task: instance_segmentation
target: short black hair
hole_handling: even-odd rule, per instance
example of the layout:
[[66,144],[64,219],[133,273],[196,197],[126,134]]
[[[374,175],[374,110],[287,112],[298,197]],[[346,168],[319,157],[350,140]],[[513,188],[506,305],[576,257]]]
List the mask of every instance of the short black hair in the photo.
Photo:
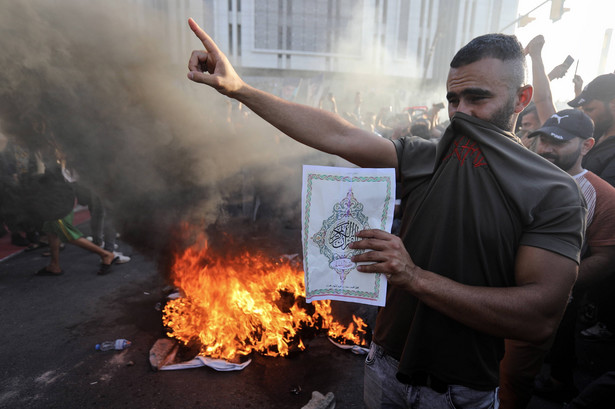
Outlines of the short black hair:
[[485,58],[493,58],[508,62],[512,62],[514,84],[516,88],[520,87],[525,84],[526,70],[526,64],[522,46],[516,36],[497,33],[492,33],[476,37],[458,51],[453,58],[450,64],[450,68],[458,68],[475,62]]
[[527,115],[535,114],[538,119],[539,119],[536,105],[535,105],[534,101],[531,101],[529,105],[520,113],[516,122],[515,129],[515,134],[520,130],[523,118]]
[[523,48],[521,44],[514,35],[508,35],[497,33],[483,35],[475,38],[459,50],[454,57],[450,64],[451,68],[456,68],[470,64],[484,58],[495,58],[504,61],[520,59],[524,59]]

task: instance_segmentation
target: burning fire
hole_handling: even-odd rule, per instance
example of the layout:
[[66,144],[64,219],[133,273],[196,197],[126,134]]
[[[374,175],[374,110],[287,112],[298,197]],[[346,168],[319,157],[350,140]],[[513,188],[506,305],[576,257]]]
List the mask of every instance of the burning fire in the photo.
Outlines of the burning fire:
[[323,301],[306,304],[302,268],[289,260],[271,260],[262,255],[245,253],[232,257],[218,257],[206,247],[193,246],[176,256],[174,264],[174,285],[181,289],[182,297],[168,302],[164,310],[163,322],[169,329],[168,335],[186,344],[197,341],[201,344],[200,355],[230,360],[254,351],[269,356],[288,356],[290,346],[294,345],[301,350],[306,349],[300,337],[301,330],[311,328],[316,330],[327,329],[329,336],[340,342],[364,345],[367,325],[359,318],[353,316],[354,321],[346,328],[332,318],[330,301]]

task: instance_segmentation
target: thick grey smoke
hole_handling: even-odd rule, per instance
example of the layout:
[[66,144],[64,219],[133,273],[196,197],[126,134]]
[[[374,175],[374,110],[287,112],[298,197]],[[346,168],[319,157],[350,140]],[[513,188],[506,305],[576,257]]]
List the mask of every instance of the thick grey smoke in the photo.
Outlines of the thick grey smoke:
[[[167,48],[157,27],[163,26],[154,15],[145,16],[147,25],[135,28],[135,14],[125,2],[20,0],[3,2],[0,18],[0,69],[2,73],[0,84],[0,119],[3,132],[24,140],[31,146],[42,145],[44,140],[53,140],[66,159],[67,164],[78,172],[81,183],[91,188],[114,211],[116,224],[127,240],[142,250],[158,254],[177,238],[173,234],[183,222],[207,228],[218,224],[241,225],[246,218],[245,200],[255,189],[275,216],[271,219],[281,223],[299,222],[300,165],[307,151],[294,142],[276,138],[276,131],[259,120],[251,120],[257,125],[235,130],[227,120],[228,100],[205,87],[192,84],[186,79],[188,55],[179,63],[163,52]],[[36,122],[44,124],[44,131],[34,131]]]

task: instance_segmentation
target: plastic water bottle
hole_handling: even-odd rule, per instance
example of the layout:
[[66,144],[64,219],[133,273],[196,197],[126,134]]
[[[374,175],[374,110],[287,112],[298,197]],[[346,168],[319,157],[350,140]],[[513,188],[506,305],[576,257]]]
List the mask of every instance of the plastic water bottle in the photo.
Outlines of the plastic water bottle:
[[99,351],[119,350],[123,350],[131,345],[131,342],[127,340],[123,339],[118,339],[114,341],[107,341],[103,342],[100,344],[96,344],[95,348]]

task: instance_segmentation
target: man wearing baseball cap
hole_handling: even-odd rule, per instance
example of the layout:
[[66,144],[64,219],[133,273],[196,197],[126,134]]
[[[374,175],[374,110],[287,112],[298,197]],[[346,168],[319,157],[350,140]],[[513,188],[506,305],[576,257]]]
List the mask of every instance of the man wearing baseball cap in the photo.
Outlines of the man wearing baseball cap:
[[597,144],[583,159],[583,167],[593,172],[615,187],[615,137],[615,91],[615,74],[611,73],[599,76],[589,83],[577,97],[568,103],[571,107],[580,108],[593,120],[595,126],[594,135]]
[[[582,160],[594,145],[592,120],[580,110],[568,109],[557,112],[548,119],[542,127],[529,134],[527,138],[537,138],[536,153],[571,175],[579,185],[588,205],[587,228],[578,277],[571,299],[551,347],[551,377],[537,382],[535,394],[558,401],[568,401],[575,396],[577,391],[573,381],[573,373],[576,362],[574,351],[575,326],[577,305],[581,293],[593,287],[609,285],[614,282],[611,277],[615,263],[615,188],[610,185],[590,171],[582,168]],[[514,355],[509,356],[501,363],[502,392],[506,391],[505,397],[501,402],[501,408],[524,407],[523,405],[508,405],[506,401],[528,403],[527,389],[531,390],[531,383],[540,370],[544,357],[551,346],[551,342],[538,346],[519,341],[507,340],[507,354],[514,351]]]
[[593,137],[594,126],[589,116],[579,110],[571,109],[567,109],[555,113],[550,118],[546,120],[543,126],[528,135],[528,138],[538,138],[536,149],[536,153],[553,163],[574,177],[579,174],[583,173],[582,162],[583,157],[593,148],[595,141]]

